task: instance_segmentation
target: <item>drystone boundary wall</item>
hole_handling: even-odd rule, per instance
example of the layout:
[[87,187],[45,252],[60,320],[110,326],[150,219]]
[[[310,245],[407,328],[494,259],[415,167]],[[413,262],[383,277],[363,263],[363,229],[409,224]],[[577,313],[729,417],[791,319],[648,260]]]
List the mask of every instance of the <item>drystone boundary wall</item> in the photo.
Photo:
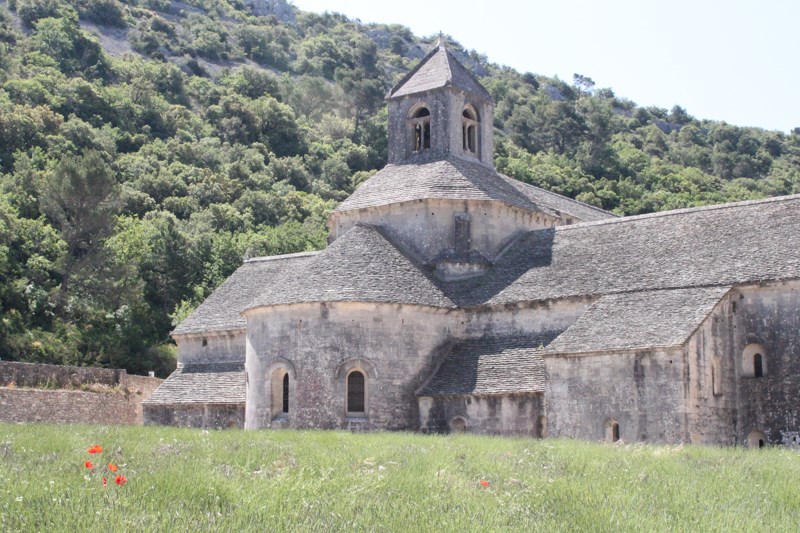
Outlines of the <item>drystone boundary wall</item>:
[[[83,423],[131,425],[143,423],[142,404],[161,383],[162,379],[140,376],[131,376],[124,370],[78,367],[11,362],[0,362],[0,422]],[[91,390],[70,390],[87,388]]]
[[137,424],[135,408],[121,392],[98,393],[79,391],[0,388],[0,421],[8,422],[109,424]]
[[125,373],[124,369],[120,370],[90,367],[80,367],[27,363],[4,361],[0,361],[0,386],[7,386],[13,384],[18,387],[47,388],[51,389],[77,387],[84,385],[93,384],[106,385],[110,387],[116,386],[120,381],[120,374]]

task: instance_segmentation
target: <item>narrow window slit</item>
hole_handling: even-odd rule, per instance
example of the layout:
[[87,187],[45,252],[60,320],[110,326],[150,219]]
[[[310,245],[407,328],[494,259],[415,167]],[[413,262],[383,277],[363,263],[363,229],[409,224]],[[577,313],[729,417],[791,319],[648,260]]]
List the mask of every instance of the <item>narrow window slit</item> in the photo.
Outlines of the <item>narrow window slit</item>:
[[288,373],[283,376],[283,397],[282,412],[288,415],[289,411],[289,377]]

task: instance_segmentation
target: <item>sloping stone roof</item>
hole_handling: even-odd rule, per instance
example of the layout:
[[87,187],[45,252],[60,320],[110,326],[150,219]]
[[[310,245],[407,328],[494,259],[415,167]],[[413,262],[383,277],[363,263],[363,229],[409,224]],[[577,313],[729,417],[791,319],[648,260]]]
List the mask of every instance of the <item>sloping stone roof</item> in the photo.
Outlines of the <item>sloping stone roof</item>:
[[491,96],[488,92],[464,66],[442,45],[438,45],[392,88],[387,95],[387,99],[411,95],[448,86],[452,86],[474,95],[478,95],[491,102]]
[[500,176],[538,206],[557,215],[564,214],[572,216],[582,222],[589,222],[617,218],[616,215],[604,210],[523,182],[501,174]]
[[358,224],[325,249],[306,261],[289,270],[285,270],[264,288],[263,292],[245,308],[251,308],[284,304],[345,301],[397,303],[438,307],[455,307],[452,303],[433,282],[418,264],[401,252],[375,227],[363,224]]
[[285,270],[293,270],[318,252],[301,253],[250,259],[238,269],[199,306],[173,331],[173,335],[244,329],[246,325],[245,319],[240,315],[240,311],[281,273]]
[[513,245],[497,261],[494,267],[482,277],[441,286],[449,298],[460,306],[504,304],[582,296],[686,287],[715,286],[800,278],[800,195],[779,198],[673,211],[555,228],[530,232]]
[[547,354],[596,352],[601,351],[645,349],[682,346],[731,287],[706,287],[616,294],[604,296],[590,306],[587,310],[574,324],[547,346],[543,353]]
[[174,371],[156,390],[151,397],[144,401],[142,405],[212,404],[245,404],[245,380],[244,363],[219,363],[217,364],[198,364],[185,366]]
[[490,167],[479,163],[454,157],[449,159],[419,164],[409,163],[398,165],[388,165],[365,182],[334,210],[338,212],[423,199],[494,200],[513,206],[528,210],[542,211],[536,203]]
[[545,370],[540,350],[552,340],[555,334],[543,334],[538,336],[520,337],[487,337],[475,340],[470,340],[454,345],[433,377],[417,394],[423,396],[472,395],[496,395],[514,393],[530,393],[545,392]]

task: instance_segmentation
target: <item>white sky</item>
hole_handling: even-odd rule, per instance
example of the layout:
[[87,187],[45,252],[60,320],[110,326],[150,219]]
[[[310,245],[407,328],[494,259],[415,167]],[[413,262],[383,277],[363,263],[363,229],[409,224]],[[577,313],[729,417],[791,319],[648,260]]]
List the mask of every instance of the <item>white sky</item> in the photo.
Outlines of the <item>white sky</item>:
[[338,12],[365,22],[395,23],[407,26],[418,36],[428,36],[443,31],[465,46],[487,56],[490,61],[522,71],[554,76],[571,83],[574,72],[593,78],[598,88],[609,87],[618,95],[645,106],[654,105],[668,109],[677,103],[695,117],[719,120],[742,126],[755,126],[788,132],[800,123],[800,0],[530,0],[490,0],[485,2],[440,0],[292,0],[302,10],[316,12]]

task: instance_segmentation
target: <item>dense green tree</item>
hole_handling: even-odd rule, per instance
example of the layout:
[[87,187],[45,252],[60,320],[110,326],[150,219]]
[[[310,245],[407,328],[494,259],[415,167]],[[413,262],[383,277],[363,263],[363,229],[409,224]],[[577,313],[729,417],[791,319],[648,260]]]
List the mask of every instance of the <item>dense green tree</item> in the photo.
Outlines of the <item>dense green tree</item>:
[[61,308],[65,305],[76,271],[86,263],[95,259],[104,239],[113,233],[113,218],[117,210],[118,186],[113,171],[97,151],[88,151],[83,155],[76,158],[69,157],[61,160],[52,173],[45,174],[41,187],[40,196],[43,211],[59,230],[66,247],[60,270],[61,280],[56,302]]
[[79,26],[77,13],[70,8],[61,7],[57,17],[41,18],[34,23],[34,28],[30,42],[32,49],[41,53],[52,59],[62,72],[68,75],[79,73],[90,78],[96,77],[105,78],[108,74],[107,60],[101,46],[97,40],[86,35]]

